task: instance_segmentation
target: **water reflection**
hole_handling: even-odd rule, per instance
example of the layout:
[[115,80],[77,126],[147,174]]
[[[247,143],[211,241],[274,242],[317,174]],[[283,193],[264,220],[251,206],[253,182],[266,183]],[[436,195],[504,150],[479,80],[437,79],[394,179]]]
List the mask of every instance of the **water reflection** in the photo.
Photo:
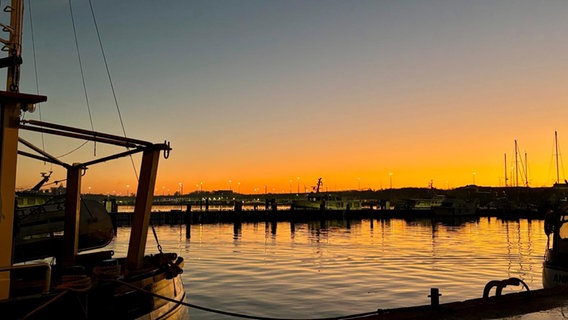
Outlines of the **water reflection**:
[[[434,221],[429,219],[388,219],[337,221],[315,221],[308,223],[275,222],[198,225],[191,225],[193,237],[187,241],[179,228],[165,226],[156,228],[161,247],[179,251],[186,261],[183,277],[187,287],[189,301],[198,305],[266,317],[314,318],[330,317],[394,307],[427,304],[430,288],[439,288],[442,294],[440,303],[480,297],[487,281],[517,277],[526,282],[532,290],[541,288],[542,259],[546,242],[542,221],[517,220],[508,221],[491,218]],[[120,228],[113,244],[118,255],[126,251],[122,246],[127,243],[128,228]],[[191,316],[195,319],[227,319],[192,309]],[[148,250],[156,250],[154,246],[149,245]],[[514,287],[509,290],[522,290]]]
[[235,240],[235,241],[241,238],[242,234],[242,223],[238,222],[235,222],[233,228],[233,240]]

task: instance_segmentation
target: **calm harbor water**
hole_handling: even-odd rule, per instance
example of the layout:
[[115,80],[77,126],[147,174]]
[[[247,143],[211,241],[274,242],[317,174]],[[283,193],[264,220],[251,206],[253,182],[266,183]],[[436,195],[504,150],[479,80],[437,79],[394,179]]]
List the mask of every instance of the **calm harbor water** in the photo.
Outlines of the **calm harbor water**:
[[[531,290],[542,288],[541,279],[543,255],[547,240],[543,230],[543,221],[526,219],[507,221],[494,218],[482,218],[460,221],[405,220],[401,219],[315,222],[290,224],[286,222],[269,223],[192,225],[190,240],[185,237],[185,226],[157,226],[156,231],[162,250],[179,252],[185,259],[183,278],[190,303],[209,308],[261,317],[292,318],[304,319],[340,316],[371,311],[382,308],[429,304],[430,288],[440,288],[440,303],[481,297],[485,285],[488,281],[517,277],[526,282]],[[129,228],[119,228],[117,236],[111,244],[116,256],[126,255]],[[191,319],[230,319],[230,317],[190,308]],[[558,319],[563,310],[555,310],[519,317],[514,319]],[[158,253],[156,241],[150,231],[147,252]],[[504,290],[521,291],[521,286]]]

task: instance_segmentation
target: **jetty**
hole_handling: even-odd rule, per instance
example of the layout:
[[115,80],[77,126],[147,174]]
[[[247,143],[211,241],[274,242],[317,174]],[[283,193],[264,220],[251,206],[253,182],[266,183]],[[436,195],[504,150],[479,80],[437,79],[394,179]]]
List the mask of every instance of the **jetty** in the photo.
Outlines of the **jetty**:
[[[441,196],[462,199],[475,203],[476,209],[472,214],[453,218],[468,219],[484,217],[494,217],[502,219],[543,219],[546,211],[559,201],[566,198],[568,191],[568,185],[563,184],[545,188],[511,187],[488,187],[470,186],[449,190],[437,190],[430,188],[408,188],[396,189],[335,192],[335,196],[350,199],[356,199],[362,202],[361,208],[344,210],[312,209],[301,209],[290,206],[293,200],[306,194],[262,194],[246,195],[225,191],[169,196],[156,196],[152,208],[151,222],[156,225],[257,222],[276,222],[280,221],[299,222],[324,220],[367,219],[389,219],[393,218],[416,219],[443,218],[435,215],[433,208],[416,207],[411,206],[419,199],[430,199]],[[116,226],[128,226],[131,219],[129,198],[103,197],[101,201],[107,202],[107,210],[112,216]]]

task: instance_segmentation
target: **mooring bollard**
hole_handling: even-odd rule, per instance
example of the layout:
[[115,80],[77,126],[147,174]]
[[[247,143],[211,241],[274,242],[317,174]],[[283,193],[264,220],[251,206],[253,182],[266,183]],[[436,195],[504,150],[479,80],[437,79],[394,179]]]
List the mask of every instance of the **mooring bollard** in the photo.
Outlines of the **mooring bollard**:
[[438,288],[431,288],[430,290],[430,294],[431,295],[427,296],[431,298],[431,306],[438,306],[439,304],[439,298],[441,295]]

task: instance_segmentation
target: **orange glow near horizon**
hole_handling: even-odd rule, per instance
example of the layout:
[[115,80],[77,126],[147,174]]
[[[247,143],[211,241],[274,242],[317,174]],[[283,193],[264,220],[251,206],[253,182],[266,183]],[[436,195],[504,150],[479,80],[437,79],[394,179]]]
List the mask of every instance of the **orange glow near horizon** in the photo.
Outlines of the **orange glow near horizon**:
[[[380,148],[356,150],[343,154],[328,153],[329,161],[324,157],[302,163],[297,158],[290,162],[280,161],[255,161],[251,163],[228,162],[224,165],[220,163],[213,166],[196,161],[193,165],[185,165],[176,152],[183,153],[183,148],[173,150],[170,159],[161,159],[155,190],[155,195],[165,195],[179,192],[188,193],[195,191],[231,190],[240,193],[249,194],[310,192],[320,176],[324,182],[321,191],[363,190],[378,190],[391,188],[418,187],[426,188],[432,184],[434,188],[449,189],[472,184],[483,186],[505,186],[505,153],[507,153],[507,185],[514,185],[518,174],[518,186],[524,186],[526,182],[525,167],[528,167],[529,186],[536,187],[551,186],[556,180],[556,171],[554,155],[554,139],[538,145],[541,155],[537,157],[531,152],[518,151],[516,167],[513,142],[507,146],[496,148],[489,142],[491,137],[479,137],[479,144],[460,144],[459,137],[452,141],[448,139],[440,143],[419,141],[419,146],[407,149],[403,148],[386,152]],[[96,165],[88,170],[82,181],[82,193],[90,193],[123,195],[136,192],[136,177],[131,162],[127,159],[117,163]],[[27,169],[24,179],[18,181],[18,187],[23,189],[32,187],[40,178],[39,172],[54,171],[51,182],[65,179],[65,172],[61,169],[43,165],[37,171]],[[30,160],[20,160],[21,167],[30,168]],[[248,154],[235,154],[234,158],[245,158]],[[490,158],[484,148],[493,149]],[[563,181],[564,173],[560,169],[560,180]],[[139,166],[139,158],[134,158],[135,165]],[[497,153],[506,148],[511,152]],[[523,143],[518,141],[521,150]]]

